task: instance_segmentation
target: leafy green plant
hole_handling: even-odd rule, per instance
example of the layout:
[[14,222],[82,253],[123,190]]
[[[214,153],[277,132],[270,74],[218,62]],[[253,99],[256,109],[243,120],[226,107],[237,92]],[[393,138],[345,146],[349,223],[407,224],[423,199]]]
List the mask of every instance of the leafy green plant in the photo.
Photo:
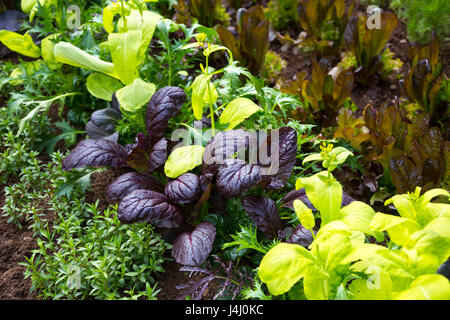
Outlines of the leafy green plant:
[[220,0],[180,0],[175,6],[176,10],[176,14],[175,18],[178,23],[189,25],[193,23],[193,17],[202,25],[209,27],[211,27],[218,23],[222,24],[226,24],[229,18],[227,14],[225,9],[222,4]]
[[268,20],[271,22],[274,29],[279,30],[286,30],[287,28],[299,23],[297,8],[298,2],[297,0],[272,0],[269,1],[265,10],[265,14]]
[[240,61],[241,65],[246,66],[253,75],[259,75],[263,67],[268,49],[270,45],[269,38],[269,21],[265,18],[263,6],[254,6],[241,14],[238,21],[238,31],[239,37],[237,38],[228,30],[224,26],[220,25],[217,27],[217,31],[222,42],[232,53],[235,59]]
[[[264,256],[258,269],[258,275],[263,282],[267,284],[270,294],[279,295],[289,292],[297,282],[302,285],[306,299],[447,299],[450,295],[450,284],[446,278],[435,273],[437,269],[448,257],[450,246],[445,226],[448,222],[448,204],[430,204],[429,200],[438,195],[449,195],[443,190],[434,190],[418,199],[417,195],[396,196],[385,204],[393,203],[410,219],[426,219],[420,223],[427,225],[422,233],[419,228],[408,230],[417,233],[412,239],[404,234],[405,229],[418,224],[406,219],[377,213],[369,206],[363,203],[355,202],[341,209],[339,196],[342,192],[337,186],[317,183],[330,180],[325,176],[321,179],[316,179],[316,184],[306,184],[306,195],[319,209],[323,224],[308,249],[296,244],[280,243],[273,248]],[[385,237],[379,232],[387,229],[391,230],[390,235],[394,234],[400,238],[400,243],[409,245],[400,249],[389,249],[380,245],[366,243],[364,233],[377,236],[379,241]],[[303,202],[295,200],[297,213],[300,220],[308,227],[313,227],[311,212]],[[432,219],[441,219],[445,223],[443,228],[441,222],[434,224]],[[341,216],[338,220],[329,218]],[[373,283],[375,275],[377,283]],[[300,178],[303,183],[305,178]],[[331,203],[335,204],[332,209]]]
[[369,29],[368,24],[369,17],[365,14],[361,13],[351,18],[345,30],[344,36],[347,50],[355,57],[356,61],[357,69],[355,73],[359,82],[363,84],[367,84],[379,70],[382,70],[382,54],[392,34],[398,23],[398,19],[395,14],[388,12],[384,12],[380,14],[380,26]]
[[444,0],[433,1],[417,0],[393,0],[390,5],[397,13],[401,18],[406,20],[408,33],[408,37],[410,40],[425,43],[431,39],[433,30],[442,39],[449,36],[450,32],[450,25],[448,17],[450,10],[450,4]]

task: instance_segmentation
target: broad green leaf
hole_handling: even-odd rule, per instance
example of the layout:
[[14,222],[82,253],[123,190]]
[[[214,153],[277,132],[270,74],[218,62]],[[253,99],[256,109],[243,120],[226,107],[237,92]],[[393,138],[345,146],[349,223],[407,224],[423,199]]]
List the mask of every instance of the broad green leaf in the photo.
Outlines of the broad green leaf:
[[100,73],[93,73],[88,76],[86,84],[88,90],[90,94],[102,100],[111,101],[113,93],[124,87],[120,82],[120,81],[107,75]]
[[133,30],[142,31],[142,38],[138,52],[138,61],[143,61],[145,58],[146,52],[154,33],[156,26],[161,18],[163,17],[158,14],[147,10],[143,10],[142,14],[137,10],[131,10],[129,15],[126,17],[127,21],[127,30],[124,30],[123,25],[123,19],[121,18],[118,23],[120,33]]
[[312,154],[308,156],[303,160],[302,164],[304,164],[308,162],[316,161],[320,161],[323,160],[322,157],[323,156],[319,153],[315,153],[313,154]]
[[206,76],[205,74],[201,74],[196,77],[192,85],[192,107],[194,115],[197,120],[201,120],[203,116],[204,98],[207,90],[208,82],[211,76]]
[[450,217],[448,216],[441,216],[431,221],[423,230],[427,230],[432,231],[436,233],[441,237],[448,239],[450,242]]
[[42,57],[47,64],[52,68],[54,69],[58,67],[59,63],[56,58],[54,54],[55,43],[50,40],[58,37],[58,35],[57,34],[53,34],[41,40],[41,49]]
[[410,219],[400,217],[387,214],[379,213],[378,211],[375,215],[369,225],[372,230],[380,232],[387,231],[392,241],[397,244],[402,246],[406,246],[410,240],[413,233],[421,229],[419,225],[414,221]]
[[106,74],[119,79],[119,78],[114,71],[114,66],[111,62],[106,62],[94,56],[87,53],[75,46],[67,42],[60,42],[55,45],[54,52],[57,61],[63,63],[82,68],[84,68]]
[[389,273],[384,270],[380,268],[372,268],[369,273],[369,279],[359,279],[353,280],[349,287],[349,290],[351,293],[352,300],[389,300],[392,292],[392,281]]
[[350,226],[351,230],[360,231],[366,234],[374,236],[380,243],[384,238],[383,233],[381,232],[372,230],[369,226],[371,221],[375,215],[375,211],[368,205],[362,202],[355,201],[340,210],[340,220]]
[[433,189],[424,193],[419,200],[420,200],[420,204],[422,207],[427,205],[432,199],[438,196],[444,196],[448,198],[450,197],[450,195],[448,191],[444,189]]
[[131,112],[136,112],[140,108],[149,102],[150,99],[156,90],[156,86],[152,83],[146,82],[139,78],[136,78],[134,82],[120,89],[116,92],[116,96],[119,102],[121,107],[125,110]]
[[400,292],[393,294],[393,298],[397,300],[450,300],[450,284],[448,279],[441,275],[437,274],[429,274],[420,276],[412,282],[409,288]]
[[308,269],[308,271],[303,280],[304,291],[305,295],[308,300],[328,300],[330,292],[331,287],[327,284],[331,277],[320,268],[316,266],[313,266]]
[[121,12],[121,7],[114,3],[111,3],[103,9],[103,25],[105,29],[108,33],[112,33],[114,29],[113,20],[115,15]]
[[330,232],[325,232],[327,233],[318,234],[314,242],[313,241],[311,252],[316,258],[322,266],[324,270],[328,273],[332,272],[341,264],[345,257],[349,254],[352,249],[352,244],[350,238],[344,234],[340,233]]
[[228,124],[228,130],[231,130],[243,121],[252,115],[256,112],[262,109],[251,100],[247,98],[237,98],[228,103],[224,110],[223,110],[219,120],[221,124]]
[[37,1],[38,0],[21,0],[21,9],[24,13],[29,14],[35,5]]
[[37,58],[41,56],[41,52],[38,46],[35,45],[30,35],[26,34],[22,35],[18,33],[6,30],[0,30],[0,41],[7,47],[11,50],[28,57]]
[[322,171],[313,176],[305,178],[299,178],[296,184],[296,187],[304,187],[309,200],[311,201],[314,206],[320,213],[322,221],[322,225],[324,225],[339,218],[342,200],[342,185],[330,175],[331,179],[328,176],[328,172]]
[[165,173],[168,177],[174,179],[183,174],[202,164],[203,153],[204,151],[204,146],[194,145],[192,146],[186,146],[177,148],[171,153],[166,162],[164,167]]
[[114,68],[114,72],[118,75],[120,80],[126,85],[131,84],[138,76],[138,67],[142,62],[138,56],[143,35],[142,31],[133,30],[123,33],[110,33],[108,39]]
[[263,258],[258,270],[258,276],[263,282],[267,284],[270,293],[274,295],[279,295],[288,292],[292,286],[307,274],[309,269],[314,263],[315,259],[308,250],[296,244],[280,243],[271,249]]
[[311,209],[306,206],[301,200],[297,199],[293,202],[294,209],[297,216],[301,224],[307,229],[313,229],[315,225],[315,221],[314,216],[312,213]]

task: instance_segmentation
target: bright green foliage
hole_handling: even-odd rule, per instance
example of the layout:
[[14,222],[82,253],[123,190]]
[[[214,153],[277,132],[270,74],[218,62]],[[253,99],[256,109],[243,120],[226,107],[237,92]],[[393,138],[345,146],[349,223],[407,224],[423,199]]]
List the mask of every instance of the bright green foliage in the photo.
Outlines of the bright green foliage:
[[391,3],[391,7],[395,9],[398,15],[406,21],[408,32],[408,38],[413,41],[417,41],[423,43],[429,41],[434,30],[442,40],[450,35],[450,22],[449,18],[450,4],[447,0],[436,0],[432,1],[424,0],[393,0]]
[[176,178],[182,174],[185,173],[202,164],[202,160],[203,156],[204,148],[203,146],[193,145],[195,146],[189,146],[179,147],[174,150],[170,155],[165,164],[164,170],[166,175],[171,178]]
[[34,44],[33,40],[29,34],[22,35],[11,31],[4,30],[0,30],[0,41],[7,47],[11,50],[32,58],[37,58],[41,56],[41,52],[39,48]]
[[[450,245],[450,205],[434,203],[430,202],[434,197],[441,196],[449,197],[449,193],[442,189],[435,189],[428,191],[421,195],[421,188],[417,187],[415,192],[404,195],[397,195],[385,202],[386,205],[393,203],[400,214],[400,217],[381,213],[377,213],[370,224],[371,228],[377,231],[387,231],[392,241],[397,244],[407,248],[411,248],[420,243],[422,246],[430,241],[438,241],[439,237]],[[450,252],[443,251],[441,255],[450,255]]]
[[321,152],[307,156],[303,161],[303,164],[313,161],[322,161],[322,166],[330,172],[337,168],[337,167],[345,162],[349,156],[354,156],[352,152],[343,147],[338,147],[334,148],[332,144],[322,143],[321,147]]
[[[394,203],[402,217],[390,216],[401,220],[391,219],[380,213],[376,213],[365,203],[354,202],[345,208],[329,213],[332,206],[337,207],[338,192],[334,191],[337,199],[328,196],[330,186],[320,184],[320,178],[311,183],[302,179],[308,197],[319,210],[323,223],[309,250],[295,244],[281,243],[272,248],[263,258],[258,270],[259,277],[267,286],[271,294],[280,295],[288,292],[301,278],[306,299],[332,299],[337,297],[355,299],[450,299],[450,283],[446,278],[436,273],[437,268],[450,256],[450,246],[448,230],[450,230],[449,205],[430,203],[431,199],[439,195],[449,196],[447,191],[435,189],[419,197],[420,189],[414,194],[396,196],[385,204]],[[375,235],[380,242],[383,238],[379,231],[387,230],[393,241],[406,246],[392,249],[379,245],[366,243],[364,233]],[[293,204],[298,211],[307,212],[306,207],[299,202]],[[411,234],[410,226],[417,226],[416,230]],[[327,215],[322,214],[322,210],[326,210]],[[333,206],[326,203],[336,202]],[[309,223],[302,219],[309,228]],[[350,278],[352,282],[348,285]]]
[[298,15],[297,10],[298,0],[273,0],[269,1],[265,10],[265,14],[268,20],[272,23],[273,27],[277,30],[285,30],[290,27],[294,25],[298,24]]
[[251,100],[247,98],[237,98],[232,101],[228,103],[222,112],[219,119],[221,124],[228,124],[227,131],[232,129],[256,112],[262,109]]

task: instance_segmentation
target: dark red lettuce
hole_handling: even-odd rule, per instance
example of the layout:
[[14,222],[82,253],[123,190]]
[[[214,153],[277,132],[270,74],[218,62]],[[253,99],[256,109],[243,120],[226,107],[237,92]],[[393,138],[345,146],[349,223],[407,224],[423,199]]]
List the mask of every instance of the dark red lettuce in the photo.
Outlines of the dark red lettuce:
[[166,187],[164,191],[166,196],[173,202],[179,204],[185,204],[193,202],[199,194],[201,190],[200,180],[198,176],[194,174],[190,173],[185,173],[174,180],[169,182]]
[[148,222],[158,227],[165,228],[172,228],[179,227],[183,219],[178,209],[169,202],[165,195],[160,193],[148,190],[135,190],[123,198],[118,207],[118,218],[123,223],[129,224],[137,222]]
[[190,266],[197,266],[205,262],[212,249],[216,233],[215,227],[210,222],[204,222],[197,226],[194,231],[190,233],[186,232],[181,234],[174,242],[172,250],[172,255],[177,263]]
[[63,170],[69,170],[88,166],[93,167],[117,167],[126,166],[127,154],[126,149],[121,145],[115,142],[105,139],[93,140],[95,139],[88,139],[80,142],[70,153],[67,157],[62,160],[62,166]]
[[178,87],[167,86],[157,90],[150,100],[147,108],[145,120],[148,135],[150,142],[152,145],[159,141],[164,135],[168,127],[169,118],[170,119],[178,114],[181,107],[186,100],[186,94],[182,89]]
[[135,190],[142,189],[150,190],[158,192],[162,192],[164,189],[164,187],[160,181],[154,177],[149,175],[145,175],[135,172],[130,172],[125,174],[124,174],[119,177],[109,185],[107,193],[110,200],[115,201],[120,200],[130,193]]
[[272,239],[276,238],[282,229],[283,225],[274,201],[268,198],[253,196],[246,196],[242,198],[242,204],[245,210],[252,221],[257,227],[267,238]]
[[217,176],[217,190],[223,195],[227,197],[235,197],[240,195],[258,184],[261,180],[260,170],[259,166],[245,163],[245,161],[237,159],[227,159],[219,170]]

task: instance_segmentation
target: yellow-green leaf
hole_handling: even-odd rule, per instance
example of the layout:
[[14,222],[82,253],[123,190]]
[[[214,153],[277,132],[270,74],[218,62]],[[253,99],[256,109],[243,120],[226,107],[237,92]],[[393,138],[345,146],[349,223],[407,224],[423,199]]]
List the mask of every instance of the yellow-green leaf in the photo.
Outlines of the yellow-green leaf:
[[171,153],[166,162],[164,168],[166,176],[170,178],[176,178],[182,174],[183,174],[202,164],[202,159],[204,150],[204,146],[194,145],[192,146],[185,146],[177,148]]
[[231,130],[243,121],[252,115],[256,112],[262,109],[251,100],[247,98],[237,98],[230,102],[225,108],[222,113],[220,117],[220,124],[228,124],[228,130]]
[[7,47],[11,50],[28,57],[37,58],[41,56],[41,51],[38,46],[35,45],[30,35],[26,34],[22,35],[18,33],[6,30],[0,30],[0,41]]
[[116,95],[121,107],[125,110],[131,112],[135,112],[144,105],[148,103],[153,94],[156,90],[156,86],[152,83],[146,82],[139,78],[136,78],[134,82],[124,87],[117,91]]

